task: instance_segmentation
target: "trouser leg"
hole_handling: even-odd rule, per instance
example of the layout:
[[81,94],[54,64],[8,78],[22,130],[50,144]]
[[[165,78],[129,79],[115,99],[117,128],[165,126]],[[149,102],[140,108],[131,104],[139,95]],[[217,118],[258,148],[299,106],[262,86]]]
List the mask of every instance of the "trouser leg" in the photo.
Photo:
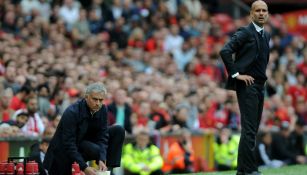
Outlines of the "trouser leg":
[[263,87],[259,87],[259,86],[255,84],[248,86],[242,84],[237,87],[237,94],[238,100],[241,116],[241,136],[239,145],[238,156],[238,172],[249,172],[258,171],[255,154],[256,152],[256,137],[258,130],[261,118],[263,106]]
[[107,154],[107,166],[110,167],[119,167],[121,163],[121,161],[122,149],[125,137],[125,129],[122,127],[118,125],[113,125],[108,128],[109,132],[109,138]]
[[79,149],[81,154],[85,161],[87,161],[94,160],[99,161],[100,149],[101,149],[98,144],[95,143],[90,141],[84,140],[80,143]]

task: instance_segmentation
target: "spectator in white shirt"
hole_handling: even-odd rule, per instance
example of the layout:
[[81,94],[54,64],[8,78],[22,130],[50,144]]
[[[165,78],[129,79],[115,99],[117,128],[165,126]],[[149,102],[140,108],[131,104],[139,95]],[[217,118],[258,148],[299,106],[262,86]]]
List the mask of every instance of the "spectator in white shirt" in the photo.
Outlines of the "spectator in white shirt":
[[38,112],[38,105],[37,98],[35,97],[30,97],[27,101],[26,105],[26,109],[21,109],[16,111],[14,115],[15,116],[16,116],[20,113],[24,112],[28,113],[29,117],[28,121],[27,122],[21,129],[21,130],[25,135],[34,136],[38,136],[42,134],[44,132],[45,128],[45,127],[41,118]]
[[32,10],[39,10],[40,6],[40,2],[39,4],[38,0],[22,0],[21,2],[22,12],[25,14],[30,14]]
[[72,25],[78,21],[79,17],[80,4],[74,0],[65,0],[63,5],[61,6],[59,11],[59,15],[63,21],[64,21],[67,26],[67,30],[71,30]]
[[175,24],[173,24],[170,29],[170,32],[166,37],[164,41],[164,51],[169,52],[171,52],[178,49],[181,49],[182,45],[184,41],[183,37],[179,35],[179,26]]

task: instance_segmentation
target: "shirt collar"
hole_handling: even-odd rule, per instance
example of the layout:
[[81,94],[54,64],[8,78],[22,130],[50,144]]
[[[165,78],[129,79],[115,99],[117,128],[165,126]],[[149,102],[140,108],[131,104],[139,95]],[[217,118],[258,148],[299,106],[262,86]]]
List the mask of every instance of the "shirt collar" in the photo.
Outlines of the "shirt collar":
[[261,27],[256,24],[253,22],[252,22],[257,32],[261,32],[259,31],[264,30],[264,27]]

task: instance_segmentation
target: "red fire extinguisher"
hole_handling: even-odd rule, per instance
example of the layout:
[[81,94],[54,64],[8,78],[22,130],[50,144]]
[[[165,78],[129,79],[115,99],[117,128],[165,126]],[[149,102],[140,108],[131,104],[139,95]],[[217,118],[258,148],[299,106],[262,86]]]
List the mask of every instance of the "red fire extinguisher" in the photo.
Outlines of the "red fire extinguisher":
[[18,162],[20,163],[17,163],[16,168],[16,175],[24,175],[24,164],[22,162]]
[[5,161],[4,161],[0,163],[0,175],[5,175],[7,166],[7,162]]
[[9,162],[8,164],[7,162],[6,171],[6,175],[14,175],[15,171],[15,166],[14,162]]
[[37,175],[39,174],[38,169],[38,164],[34,161],[28,161],[26,164],[26,175]]
[[81,175],[79,164],[76,162],[75,161],[72,165],[72,175]]

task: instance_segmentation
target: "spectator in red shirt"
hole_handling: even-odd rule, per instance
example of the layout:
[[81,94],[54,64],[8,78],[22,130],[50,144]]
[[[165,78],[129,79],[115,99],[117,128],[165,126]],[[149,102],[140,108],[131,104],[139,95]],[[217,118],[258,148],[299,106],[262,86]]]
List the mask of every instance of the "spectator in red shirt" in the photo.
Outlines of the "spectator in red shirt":
[[24,85],[17,93],[17,94],[13,96],[11,101],[10,104],[10,108],[16,111],[17,110],[25,108],[26,106],[25,102],[34,92],[32,88],[30,86]]
[[198,76],[202,74],[208,75],[210,78],[210,80],[215,80],[213,81],[220,80],[221,74],[219,70],[214,64],[212,58],[210,58],[210,56],[206,54],[202,54],[204,55],[201,55],[198,64],[197,62],[194,68],[194,73],[197,77]]
[[129,38],[128,39],[128,46],[130,46],[134,48],[138,48],[143,49],[145,46],[144,35],[144,31],[139,27],[138,27],[134,29],[131,34]]
[[14,111],[10,108],[9,107],[10,102],[12,98],[13,94],[12,90],[9,88],[5,89],[1,94],[0,101],[0,122],[5,122],[9,120],[10,120],[11,117]]
[[293,85],[290,85],[288,89],[287,90],[287,94],[291,95],[291,96],[293,100],[293,105],[295,105],[297,98],[297,97],[301,96],[304,97],[305,100],[307,100],[307,88],[305,86],[305,80],[306,82],[304,75],[302,73],[298,73],[297,78],[297,84]]

